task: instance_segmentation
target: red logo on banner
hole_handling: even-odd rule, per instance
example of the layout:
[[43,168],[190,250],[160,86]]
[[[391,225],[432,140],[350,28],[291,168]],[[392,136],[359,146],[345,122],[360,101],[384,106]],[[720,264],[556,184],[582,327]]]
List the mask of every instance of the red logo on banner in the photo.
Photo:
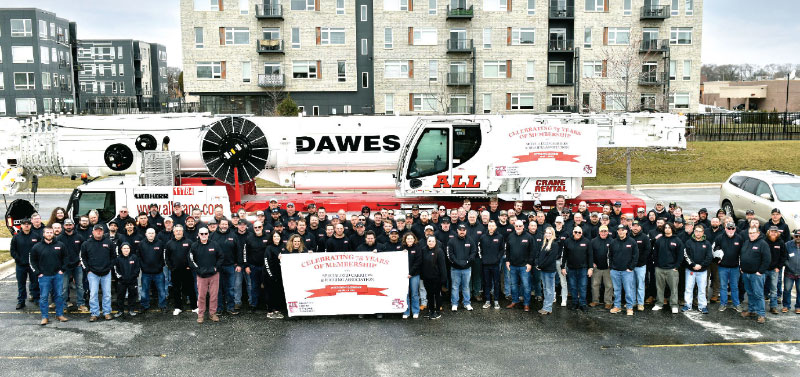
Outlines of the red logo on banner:
[[513,156],[518,160],[513,163],[521,163],[526,162],[537,161],[540,159],[554,159],[555,161],[574,162],[578,162],[575,158],[580,155],[576,155],[564,154],[563,152],[547,151],[543,152],[531,152],[527,155]]
[[359,295],[364,295],[387,296],[380,292],[389,288],[385,288],[369,287],[365,285],[326,285],[325,288],[309,290],[307,291],[312,294],[306,298],[334,296],[339,293],[351,293],[355,292]]

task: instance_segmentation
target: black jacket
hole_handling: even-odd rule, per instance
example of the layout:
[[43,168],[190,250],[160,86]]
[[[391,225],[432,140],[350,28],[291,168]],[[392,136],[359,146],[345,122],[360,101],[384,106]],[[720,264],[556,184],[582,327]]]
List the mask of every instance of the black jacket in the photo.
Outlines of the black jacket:
[[363,243],[357,247],[355,251],[364,252],[381,252],[385,251],[383,244],[381,244],[376,242],[371,246],[366,243]]
[[442,230],[437,230],[434,235],[438,242],[446,248],[447,243],[448,244],[450,240],[456,238],[457,236],[456,232],[450,230],[446,232]]
[[[139,254],[140,244],[144,240],[144,236],[140,234],[135,231],[130,235],[127,234],[125,230],[121,230],[123,231],[117,233],[118,237],[118,241],[117,244],[120,245],[124,242],[126,242],[130,244],[132,254]],[[116,252],[119,253],[119,251]]]
[[509,235],[507,240],[505,253],[507,260],[511,266],[520,267],[528,265],[535,266],[540,246],[536,241],[532,235],[527,232],[523,231],[522,234],[517,234],[516,231]]
[[253,233],[247,236],[245,245],[244,245],[241,259],[243,264],[247,267],[264,267],[264,261],[266,249],[271,243],[271,235],[264,233],[260,236],[257,236]]
[[401,242],[398,239],[398,242],[394,243],[390,241],[386,243],[383,244],[384,251],[398,251],[403,250],[403,246]]
[[734,233],[733,237],[729,237],[725,232],[716,238],[714,242],[713,250],[723,250],[723,256],[719,263],[719,267],[732,268],[739,268],[739,260],[742,247],[744,244],[744,240],[739,233]]
[[[365,243],[365,241],[366,233],[360,235],[356,232],[355,232],[348,237],[349,242],[355,250],[358,250],[359,246],[360,246]],[[377,234],[376,236],[376,242],[379,243],[384,243],[379,240]],[[388,236],[386,238],[388,241]]]
[[[199,242],[193,243],[189,253],[190,262],[190,266],[196,273],[198,277],[206,278],[212,276],[217,273],[222,264],[222,256],[217,245],[213,241],[209,241],[205,244]],[[263,258],[261,262],[263,264]]]
[[447,281],[447,271],[445,259],[445,252],[441,250],[441,248],[437,246],[433,249],[428,248],[426,244],[420,250],[422,258],[421,265],[421,278],[425,281],[438,281],[440,284],[445,285]]
[[782,216],[778,224],[774,224],[771,219],[762,225],[761,230],[762,234],[767,234],[768,229],[773,226],[779,227],[779,239],[785,243],[791,240],[791,232],[788,226]]
[[740,261],[741,272],[753,274],[757,272],[763,274],[767,272],[771,261],[771,252],[768,244],[764,239],[763,235],[759,235],[755,241],[752,241],[748,238],[744,243],[741,250]]
[[680,266],[682,259],[682,252],[684,248],[683,242],[675,235],[669,237],[662,235],[658,235],[655,241],[654,251],[655,253],[655,266],[662,269],[676,269]]
[[171,271],[179,270],[183,270],[189,267],[189,251],[190,251],[192,242],[184,237],[179,240],[173,239],[167,242],[165,249],[165,260],[168,267]]
[[63,231],[56,239],[58,241],[63,243],[65,248],[65,268],[70,269],[77,267],[80,263],[80,247],[84,240],[84,238],[76,232],[70,235]]
[[467,235],[468,238],[472,238],[473,242],[477,244],[480,238],[487,232],[486,228],[483,224],[478,221],[475,222],[477,223],[473,224],[466,223]]
[[470,268],[470,264],[477,256],[477,244],[468,236],[463,237],[465,238],[455,237],[449,241],[446,247],[447,256],[451,263],[453,268],[462,269]]
[[628,237],[632,237],[636,241],[638,248],[638,259],[635,267],[640,267],[645,265],[649,260],[652,248],[651,246],[651,242],[648,236],[642,231],[635,235],[631,231]]
[[32,249],[30,253],[30,266],[35,277],[41,274],[45,276],[53,276],[65,270],[65,248],[64,244],[54,239],[49,243],[44,241],[37,243]]
[[479,256],[483,264],[491,264],[498,265],[505,252],[506,244],[505,237],[497,229],[494,234],[491,234],[487,231],[480,239],[478,243],[478,248]]
[[623,240],[619,239],[619,238],[612,240],[609,246],[609,253],[608,255],[610,268],[617,271],[633,270],[635,267],[638,260],[638,247],[635,240],[632,237],[628,236]]
[[130,284],[136,284],[141,270],[139,257],[132,253],[131,253],[126,257],[121,254],[115,258],[114,265],[114,270],[118,280],[119,281]]
[[593,263],[598,270],[605,270],[609,269],[608,260],[608,256],[610,244],[613,239],[610,237],[603,239],[598,236],[593,238],[591,242],[591,246],[593,255]]
[[784,242],[779,236],[776,241],[772,242],[767,239],[766,241],[770,248],[771,254],[769,269],[772,270],[778,269],[783,267],[784,263],[784,257],[786,253],[786,247]]
[[564,250],[561,265],[563,269],[577,269],[590,268],[592,267],[593,255],[590,241],[586,237],[582,237],[578,240],[575,240],[574,237],[570,237],[563,242]]
[[328,252],[344,252],[353,250],[351,246],[350,242],[346,235],[341,238],[338,238],[334,235],[326,240],[326,244],[325,251]]
[[699,240],[694,237],[691,237],[684,245],[684,258],[688,268],[694,271],[694,267],[699,265],[701,267],[698,271],[705,271],[711,263],[713,259],[711,244],[703,236],[703,239]]
[[421,244],[416,247],[410,247],[403,248],[407,251],[408,261],[408,267],[409,271],[408,275],[413,276],[411,277],[420,275],[422,267],[422,251],[420,251],[428,248],[426,244]]
[[98,241],[93,236],[81,245],[81,264],[84,268],[98,276],[104,276],[110,272],[113,266],[113,263],[116,257],[116,249],[112,241],[105,237]]
[[305,233],[301,234],[298,232],[293,233],[299,235],[304,243],[305,247],[306,250],[317,251],[316,236],[307,229]]
[[265,277],[270,279],[273,281],[278,281],[282,276],[280,267],[280,263],[279,254],[285,253],[286,249],[281,245],[276,245],[272,242],[267,248],[265,252],[265,258],[264,262],[266,273]]
[[222,266],[230,266],[239,265],[238,255],[239,257],[239,248],[238,239],[234,233],[230,229],[223,233],[218,230],[210,235],[210,241],[216,242],[219,247],[222,255]]
[[22,231],[18,231],[12,238],[10,245],[10,253],[17,266],[29,266],[30,262],[29,258],[31,249],[33,248],[35,244],[42,241],[42,237],[37,233],[32,232],[26,234]]
[[140,245],[140,250],[139,254],[141,262],[141,268],[143,273],[148,274],[158,274],[163,273],[164,259],[165,258],[163,246],[157,241],[150,242],[145,238]]
[[550,249],[546,250],[544,247],[545,241],[538,247],[535,265],[543,272],[556,272],[556,262],[562,257],[562,245],[558,240],[554,240],[551,245]]

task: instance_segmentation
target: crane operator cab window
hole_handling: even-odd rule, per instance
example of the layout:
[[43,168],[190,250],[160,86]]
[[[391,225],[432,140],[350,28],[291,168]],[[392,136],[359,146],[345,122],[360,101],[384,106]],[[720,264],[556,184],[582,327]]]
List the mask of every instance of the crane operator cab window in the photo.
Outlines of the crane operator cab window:
[[449,166],[449,130],[438,128],[432,128],[424,131],[412,153],[407,174],[408,178],[418,178],[440,173],[447,171]]
[[453,167],[457,167],[464,163],[474,156],[479,150],[481,143],[481,133],[480,126],[476,124],[477,125],[453,126]]
[[114,218],[116,214],[115,197],[115,192],[83,192],[76,189],[73,193],[72,198],[68,212],[72,209],[72,215],[76,218],[79,216],[86,215],[93,209],[98,211],[99,222],[107,222]]

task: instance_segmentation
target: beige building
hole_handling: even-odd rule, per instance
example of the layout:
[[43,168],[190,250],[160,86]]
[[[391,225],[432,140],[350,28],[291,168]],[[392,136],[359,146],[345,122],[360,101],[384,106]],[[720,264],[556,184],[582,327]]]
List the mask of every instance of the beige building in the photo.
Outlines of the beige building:
[[210,111],[259,113],[269,100],[289,93],[309,116],[341,113],[450,114],[564,111],[614,111],[647,109],[696,112],[699,97],[702,0],[659,0],[621,0],[216,0],[180,0],[184,64],[184,83],[187,94],[200,96],[201,106]]
[[796,112],[800,111],[800,80],[784,80],[740,81],[712,81],[703,83],[701,91],[701,103],[703,104],[726,108],[731,110],[736,109],[744,109],[770,111],[785,111]]

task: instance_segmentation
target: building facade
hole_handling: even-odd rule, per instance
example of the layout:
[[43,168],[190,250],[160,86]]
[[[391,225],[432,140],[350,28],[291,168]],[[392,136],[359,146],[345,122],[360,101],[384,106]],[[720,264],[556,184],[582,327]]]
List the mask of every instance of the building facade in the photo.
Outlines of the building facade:
[[261,113],[275,104],[269,101],[290,94],[307,116],[340,113],[415,114],[457,114],[564,111],[631,111],[651,109],[658,111],[689,112],[697,110],[701,66],[702,0],[482,0],[181,0],[181,22],[186,94],[199,96],[202,110],[226,113]]
[[75,40],[76,24],[58,17],[54,13],[32,8],[0,8],[0,116],[28,116],[56,112],[73,112],[75,97],[73,81],[73,62],[71,46]]
[[701,103],[733,110],[752,110],[784,112],[800,112],[800,80],[795,79],[791,80],[781,80],[739,81],[707,81],[702,84],[701,93]]

